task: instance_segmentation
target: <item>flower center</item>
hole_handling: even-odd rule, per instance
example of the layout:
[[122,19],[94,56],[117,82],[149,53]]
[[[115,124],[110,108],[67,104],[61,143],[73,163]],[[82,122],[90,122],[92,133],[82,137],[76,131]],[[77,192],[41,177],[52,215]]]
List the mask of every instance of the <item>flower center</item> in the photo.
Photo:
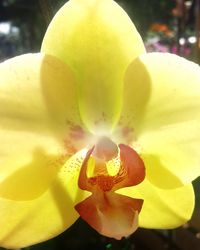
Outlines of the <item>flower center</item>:
[[[121,187],[132,186],[139,184],[144,179],[145,175],[145,168],[142,160],[138,154],[130,147],[123,144],[117,145],[107,137],[102,137],[93,148],[89,150],[82,165],[79,178],[79,188],[93,192],[97,190],[104,192],[115,191]],[[117,174],[111,175],[108,171],[108,166],[110,165],[116,169],[117,169]],[[118,166],[116,166],[115,162],[118,162]]]
[[100,138],[95,146],[93,155],[99,158],[100,159],[107,161],[111,160],[117,156],[118,154],[118,148],[116,144],[110,139],[109,138],[104,136]]
[[[89,197],[75,206],[75,208],[82,218],[95,229],[100,233],[109,237],[113,237],[120,240],[122,236],[127,236],[135,231],[138,226],[138,215],[142,208],[143,200],[133,198],[116,193],[115,191],[121,188],[137,185],[144,180],[145,174],[145,170],[143,162],[139,155],[130,147],[123,144],[117,145],[107,137],[101,137],[93,148],[88,151],[81,168],[78,182],[79,188],[86,190],[92,193]],[[117,162],[117,172],[113,175],[109,174],[108,169],[108,163],[113,164]]]
[[121,181],[121,178],[119,178],[118,174],[113,176],[108,173],[108,161],[112,166],[113,164],[113,159],[116,159],[118,156],[118,146],[111,140],[107,137],[101,137],[95,146],[91,156],[93,160],[92,164],[88,164],[88,167],[92,168],[93,172],[92,177],[88,177],[88,181],[93,187],[96,186],[96,189],[101,189],[101,191],[106,192],[112,190],[113,186],[117,183]]
[[110,191],[113,187],[115,183],[115,177],[113,176],[107,176],[102,175],[98,176],[89,178],[89,180],[88,180],[90,184],[94,185],[98,185],[99,188],[104,192]]

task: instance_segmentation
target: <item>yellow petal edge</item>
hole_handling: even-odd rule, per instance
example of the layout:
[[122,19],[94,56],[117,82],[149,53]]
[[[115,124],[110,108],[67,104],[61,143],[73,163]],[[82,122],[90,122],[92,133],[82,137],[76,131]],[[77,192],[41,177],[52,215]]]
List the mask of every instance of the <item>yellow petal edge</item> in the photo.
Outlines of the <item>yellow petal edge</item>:
[[79,175],[80,167],[87,151],[83,150],[73,156],[63,165],[58,174],[47,190],[41,195],[34,200],[19,201],[0,198],[0,211],[1,215],[0,220],[1,229],[0,238],[0,246],[7,248],[14,249],[26,247],[52,238],[60,234],[68,228],[78,219],[79,215],[74,208],[74,205],[78,203],[87,197],[88,193],[78,188],[77,184]]
[[71,123],[84,129],[79,114],[73,75],[65,64],[55,57],[38,53],[19,56],[8,60],[0,64],[0,73],[1,77],[0,88],[0,156],[0,169],[1,173],[0,180],[0,196],[5,198],[17,200],[24,200],[33,199],[45,192],[53,180],[62,165],[61,160],[66,161],[69,151],[68,139]]
[[129,144],[139,152],[143,159],[147,170],[147,178],[154,184],[162,188],[173,188],[188,184],[200,175],[200,158],[199,154],[200,142],[200,67],[196,64],[178,56],[165,53],[149,53],[139,57],[128,68],[125,79],[123,108],[121,113],[120,126],[133,129]]
[[170,229],[178,227],[184,224],[189,221],[193,213],[195,200],[193,188],[191,184],[174,189],[160,189],[153,185],[147,179],[142,183],[135,187],[126,188],[122,189],[118,192],[124,195],[130,196],[134,198],[139,198],[144,199],[144,203],[141,212],[139,216],[139,225],[140,227],[156,229]]

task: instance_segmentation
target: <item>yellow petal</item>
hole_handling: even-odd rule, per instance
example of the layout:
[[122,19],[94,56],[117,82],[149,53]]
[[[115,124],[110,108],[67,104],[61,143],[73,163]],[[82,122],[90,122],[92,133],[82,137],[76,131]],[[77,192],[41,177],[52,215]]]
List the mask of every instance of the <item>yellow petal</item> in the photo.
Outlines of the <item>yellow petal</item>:
[[200,143],[200,69],[198,65],[174,55],[158,53],[153,53],[142,56],[133,62],[127,71],[124,92],[124,104],[120,124],[118,127],[118,133],[124,129],[123,136],[141,155],[145,163],[147,178],[154,184],[162,188],[171,188],[180,186],[189,183],[200,174],[200,157],[199,153]]
[[[0,64],[0,142],[0,196],[6,198],[18,200],[31,199],[35,198],[43,193],[48,187],[54,178],[58,171],[68,156],[68,149],[71,147],[67,141],[73,123],[80,125],[80,119],[78,115],[78,109],[75,96],[74,83],[70,72],[66,66],[56,58],[39,54],[29,54],[17,57]],[[71,123],[67,124],[68,119]]]
[[44,38],[42,46],[42,51],[48,54],[57,56],[69,65],[75,73],[78,82],[80,110],[84,121],[90,130],[95,131],[102,132],[105,128],[113,125],[119,116],[121,104],[121,97],[122,85],[125,69],[132,60],[142,53],[144,53],[144,47],[141,38],[126,13],[112,0],[71,0],[59,10],[50,25]]
[[171,229],[182,225],[188,221],[191,217],[194,207],[194,193],[192,185],[183,186],[179,188],[170,190],[166,189],[160,189],[153,185],[147,180],[146,180],[139,185],[134,187],[121,189],[118,193],[136,198],[144,199],[143,207],[139,216],[139,223],[140,227],[158,229]]
[[[84,156],[86,151],[82,151],[70,158],[60,171],[57,177],[51,185],[51,187],[39,197],[33,200],[23,201],[16,201],[0,198],[0,226],[1,230],[0,237],[0,246],[13,249],[29,246],[49,239],[61,233],[74,223],[74,222],[79,216],[75,210],[74,205],[87,197],[87,194],[83,191],[78,189],[77,183],[80,165]],[[78,158],[79,162],[76,162]]]

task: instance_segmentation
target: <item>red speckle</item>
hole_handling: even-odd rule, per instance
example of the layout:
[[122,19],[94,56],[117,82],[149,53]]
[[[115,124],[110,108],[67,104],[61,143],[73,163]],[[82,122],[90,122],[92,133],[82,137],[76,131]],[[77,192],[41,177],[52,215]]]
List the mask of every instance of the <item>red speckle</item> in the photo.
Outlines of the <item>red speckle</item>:
[[133,129],[129,127],[125,127],[123,128],[122,129],[122,135],[125,137],[131,137],[129,136],[133,133]]
[[77,126],[73,126],[70,128],[70,132],[69,134],[72,139],[79,140],[83,140],[85,137],[85,133],[81,126],[75,125]]
[[83,148],[85,145],[86,139],[88,135],[80,125],[75,125],[70,121],[66,121],[69,130],[67,131],[67,135],[65,139],[64,140],[64,146],[68,153],[68,154],[72,154],[71,155],[75,153],[79,150]]

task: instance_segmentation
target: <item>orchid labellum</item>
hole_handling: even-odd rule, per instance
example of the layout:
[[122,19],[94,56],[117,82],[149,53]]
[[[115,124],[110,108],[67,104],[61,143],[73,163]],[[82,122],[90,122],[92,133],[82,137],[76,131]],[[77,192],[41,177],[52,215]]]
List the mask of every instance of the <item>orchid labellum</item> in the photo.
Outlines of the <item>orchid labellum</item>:
[[22,55],[8,60],[0,64],[0,229],[0,246],[8,248],[16,248],[28,246],[51,238],[59,234],[71,226],[79,216],[102,235],[119,239],[132,233],[140,226],[146,228],[168,229],[178,227],[190,219],[194,208],[194,195],[191,183],[200,173],[200,71],[199,66],[175,55],[158,53],[146,54],[143,43],[137,31],[127,15],[113,0],[70,0],[57,13],[48,27],[42,44],[41,53]]

